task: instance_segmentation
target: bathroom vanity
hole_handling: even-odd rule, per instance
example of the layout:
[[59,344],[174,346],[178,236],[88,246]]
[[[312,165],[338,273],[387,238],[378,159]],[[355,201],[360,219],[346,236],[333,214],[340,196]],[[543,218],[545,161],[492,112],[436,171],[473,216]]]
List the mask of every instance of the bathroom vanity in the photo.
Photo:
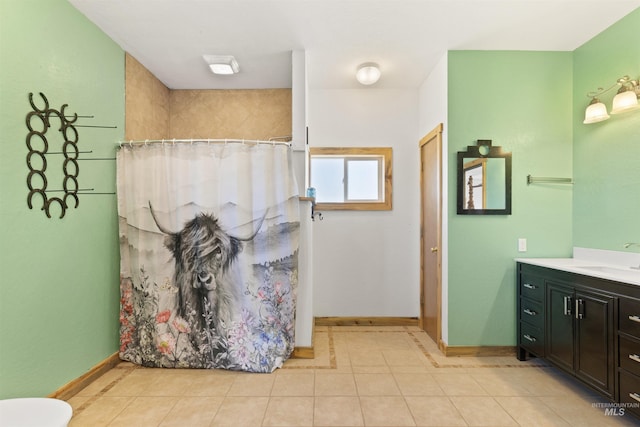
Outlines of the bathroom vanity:
[[597,262],[593,259],[568,258],[564,259],[517,259],[517,334],[517,359],[524,360],[529,356],[544,358],[608,398],[612,401],[627,404],[624,409],[640,416],[640,271],[625,266]]

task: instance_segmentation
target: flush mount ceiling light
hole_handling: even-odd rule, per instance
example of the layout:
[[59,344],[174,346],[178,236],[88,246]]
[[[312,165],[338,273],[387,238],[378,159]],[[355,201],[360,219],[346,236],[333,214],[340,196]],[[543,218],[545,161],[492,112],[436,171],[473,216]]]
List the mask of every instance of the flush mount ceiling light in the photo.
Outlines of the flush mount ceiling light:
[[214,74],[223,75],[230,75],[235,74],[239,72],[239,66],[236,60],[233,56],[229,55],[203,55],[204,60],[209,66],[211,70]]
[[616,114],[639,109],[640,105],[638,101],[640,97],[640,88],[638,80],[633,80],[628,76],[623,76],[617,80],[615,84],[606,89],[599,88],[594,92],[590,92],[586,95],[592,99],[585,112],[585,118],[583,123],[588,124],[595,123],[606,120],[610,118],[605,105],[596,97],[600,96],[614,88],[619,87],[617,94],[613,99],[611,114]]
[[358,82],[364,85],[371,85],[377,82],[381,75],[381,72],[379,68],[378,64],[370,62],[364,63],[357,67],[356,78]]

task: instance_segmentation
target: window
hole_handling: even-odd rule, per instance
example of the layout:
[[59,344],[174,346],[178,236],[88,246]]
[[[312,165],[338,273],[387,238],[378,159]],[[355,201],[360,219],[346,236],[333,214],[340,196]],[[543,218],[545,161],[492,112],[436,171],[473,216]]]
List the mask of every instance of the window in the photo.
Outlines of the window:
[[316,188],[316,199],[317,209],[328,210],[392,210],[392,147],[368,148],[322,148],[310,148],[310,186]]

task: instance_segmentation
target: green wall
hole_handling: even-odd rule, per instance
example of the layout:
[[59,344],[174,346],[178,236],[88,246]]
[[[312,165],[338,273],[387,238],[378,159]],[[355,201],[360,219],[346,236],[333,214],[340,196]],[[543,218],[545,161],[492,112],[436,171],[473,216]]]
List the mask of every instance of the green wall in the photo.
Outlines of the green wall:
[[[583,124],[584,111],[590,100],[585,94],[600,87],[606,88],[614,84],[618,78],[628,74],[632,79],[640,79],[640,8],[636,10],[579,48],[574,53],[574,165],[575,177],[573,225],[575,246],[622,251],[624,242],[640,242],[640,110],[610,117],[607,121],[587,125]],[[600,97],[610,111],[611,101],[617,91],[613,90]],[[626,250],[638,252],[640,248],[633,247]]]
[[[95,116],[95,119],[80,119],[87,125],[117,126],[117,129],[79,128],[79,150],[94,151],[86,157],[115,157],[115,143],[124,135],[124,51],[64,0],[0,0],[0,146],[0,273],[0,398],[47,395],[77,377],[118,350],[119,264],[116,200],[114,195],[83,195],[76,210],[72,206],[61,220],[55,207],[52,219],[45,217],[39,196],[34,197],[34,210],[27,208],[26,115],[31,110],[27,94],[32,91],[39,106],[42,102],[37,93],[43,92],[55,110],[68,103],[67,112]],[[80,161],[79,188],[95,188],[95,192],[113,192],[115,187],[115,161]],[[62,155],[47,155],[48,189],[62,188]],[[49,151],[60,151],[62,139],[53,137]],[[53,126],[47,135],[60,135]]]
[[[571,257],[572,239],[572,187],[567,185],[526,185],[526,175],[572,177],[572,54],[568,52],[452,51],[448,53],[448,124],[449,212],[448,345],[515,345],[515,257]],[[492,139],[492,144],[512,153],[512,215],[469,216],[456,214],[456,154],[479,139]],[[517,238],[527,238],[528,253],[517,252]]]

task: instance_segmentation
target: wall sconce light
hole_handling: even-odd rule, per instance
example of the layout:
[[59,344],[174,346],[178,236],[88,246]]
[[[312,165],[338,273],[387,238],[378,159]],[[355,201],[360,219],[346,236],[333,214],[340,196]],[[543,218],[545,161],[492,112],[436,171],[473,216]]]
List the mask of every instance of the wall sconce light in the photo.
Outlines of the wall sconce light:
[[361,84],[366,85],[371,85],[377,82],[381,76],[381,72],[379,68],[378,64],[370,62],[368,63],[364,63],[359,66],[356,73],[356,78]]
[[239,72],[239,66],[236,60],[233,56],[229,55],[203,55],[204,60],[209,66],[212,73],[219,75],[230,75],[235,74]]
[[585,124],[595,123],[606,120],[610,118],[605,105],[597,97],[619,86],[619,90],[613,99],[611,114],[617,114],[638,109],[640,108],[638,100],[640,97],[640,86],[637,80],[632,80],[629,76],[625,76],[618,79],[616,83],[607,89],[598,88],[596,92],[590,92],[586,95],[592,99],[585,111],[585,118],[583,122]]

